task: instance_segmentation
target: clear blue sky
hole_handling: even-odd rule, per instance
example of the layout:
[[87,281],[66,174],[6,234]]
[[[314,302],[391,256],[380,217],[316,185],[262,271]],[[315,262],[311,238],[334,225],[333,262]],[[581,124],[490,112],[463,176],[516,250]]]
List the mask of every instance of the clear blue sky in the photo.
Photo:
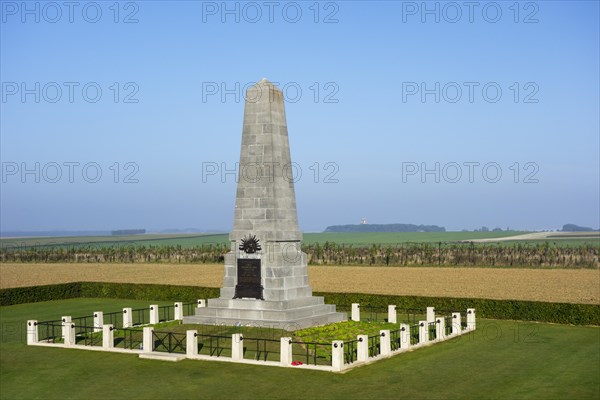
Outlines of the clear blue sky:
[[[202,177],[203,163],[233,169],[239,157],[243,109],[234,88],[265,77],[287,88],[286,110],[292,158],[303,170],[296,189],[300,226],[306,231],[319,231],[332,224],[358,223],[363,216],[373,223],[437,224],[453,230],[483,226],[522,229],[549,229],[572,223],[596,228],[600,225],[599,28],[599,2],[591,1],[496,2],[477,2],[471,11],[461,3],[427,2],[434,14],[425,13],[420,2],[278,2],[227,2],[228,14],[222,2],[164,1],[120,2],[118,16],[113,2],[80,2],[71,10],[44,2],[23,3],[2,1],[1,45],[1,154],[3,172],[0,218],[2,230],[82,230],[195,228],[229,230],[232,223],[236,184],[232,175]],[[437,162],[440,171],[421,176],[422,167],[435,171]],[[40,171],[22,175],[23,167],[35,171],[38,162]],[[221,86],[233,91],[221,99]],[[338,183],[324,180],[333,171]],[[73,163],[73,182],[69,181],[69,163]],[[103,94],[93,103],[98,87]],[[94,178],[98,167],[103,176]],[[470,182],[469,164],[474,173]]]

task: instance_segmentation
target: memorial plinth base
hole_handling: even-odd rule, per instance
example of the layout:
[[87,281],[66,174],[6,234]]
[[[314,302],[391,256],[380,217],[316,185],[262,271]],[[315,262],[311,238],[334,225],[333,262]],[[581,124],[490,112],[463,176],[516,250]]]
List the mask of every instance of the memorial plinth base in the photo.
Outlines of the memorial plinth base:
[[346,313],[336,312],[336,306],[325,304],[323,297],[312,296],[281,301],[270,301],[251,299],[209,299],[207,307],[196,309],[196,315],[184,317],[184,324],[196,324],[263,327],[292,331],[309,327],[323,325],[347,320]]

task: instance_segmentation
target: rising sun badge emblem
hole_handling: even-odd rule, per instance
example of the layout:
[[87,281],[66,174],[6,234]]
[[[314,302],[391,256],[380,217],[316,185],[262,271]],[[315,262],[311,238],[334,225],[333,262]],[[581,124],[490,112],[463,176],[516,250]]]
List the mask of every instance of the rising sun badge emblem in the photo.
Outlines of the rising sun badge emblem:
[[241,243],[239,247],[239,251],[240,249],[246,253],[251,254],[256,253],[256,252],[261,250],[261,247],[259,241],[256,237],[255,235],[249,235],[246,237],[242,238]]

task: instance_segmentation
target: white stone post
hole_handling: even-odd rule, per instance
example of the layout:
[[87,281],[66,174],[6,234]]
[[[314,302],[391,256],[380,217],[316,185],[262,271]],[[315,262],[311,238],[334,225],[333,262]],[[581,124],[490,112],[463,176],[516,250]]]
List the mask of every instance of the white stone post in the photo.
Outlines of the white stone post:
[[38,333],[37,320],[28,320],[27,323],[27,344],[30,345],[36,343],[38,343],[39,339],[38,338]]
[[153,334],[154,328],[152,327],[143,327],[143,346],[142,351],[145,353],[149,353],[153,352],[153,343],[154,345]]
[[62,339],[65,339],[66,332],[69,328],[68,327],[72,321],[72,317],[70,316],[62,316],[61,318],[62,322],[62,326],[61,331]]
[[181,302],[175,302],[174,305],[174,319],[182,321],[183,319],[183,303]]
[[332,342],[332,367],[333,371],[342,371],[344,364],[344,351],[343,346],[345,342],[338,340]]
[[103,312],[101,311],[97,311],[93,313],[94,317],[94,332],[104,331],[103,330]]
[[476,319],[475,310],[474,308],[471,308],[467,309],[467,330],[471,331],[476,329]]
[[360,321],[360,304],[356,303],[352,303],[351,316],[352,321]]
[[385,356],[391,354],[391,345],[390,334],[390,330],[380,330],[380,354]]
[[433,307],[427,307],[427,314],[426,318],[428,323],[431,323],[435,322],[435,308]]
[[123,308],[123,328],[129,328],[133,326],[133,321],[132,308],[128,307],[130,308]]
[[368,349],[368,335],[358,335],[357,338],[357,361],[367,361],[369,352]]
[[238,333],[234,334],[232,334],[232,359],[235,360],[242,360],[243,358],[243,338],[242,334]]
[[64,333],[64,343],[66,346],[70,346],[74,345],[76,341],[75,334],[75,324],[71,322],[65,322],[67,323],[63,323]]
[[282,337],[280,340],[280,362],[282,366],[290,366],[293,360],[292,349],[292,337]]
[[419,344],[428,342],[429,340],[429,329],[427,321],[419,321]]
[[388,323],[397,323],[396,306],[397,305],[388,305]]
[[110,349],[114,348],[114,335],[113,326],[112,324],[108,324],[102,326],[103,349]]
[[460,313],[452,313],[452,335],[458,335],[462,334],[461,315]]
[[186,335],[186,355],[189,356],[194,356],[198,355],[198,349],[197,330],[187,330]]
[[400,334],[401,348],[410,348],[411,344],[410,337],[410,326],[407,324],[400,324]]
[[445,318],[441,317],[436,319],[436,341],[441,341],[445,339]]
[[206,307],[206,300],[202,299],[198,299],[197,302],[197,308],[202,308]]
[[159,314],[158,305],[150,305],[150,315],[149,320],[151,325],[159,323]]

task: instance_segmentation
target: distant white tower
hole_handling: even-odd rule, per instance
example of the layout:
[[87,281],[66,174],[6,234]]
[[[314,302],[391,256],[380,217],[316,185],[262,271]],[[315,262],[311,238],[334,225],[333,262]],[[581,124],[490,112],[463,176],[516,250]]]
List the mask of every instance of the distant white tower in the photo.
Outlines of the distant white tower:
[[366,218],[364,217],[362,218],[361,219],[360,224],[363,225],[369,224],[368,223],[368,222]]

